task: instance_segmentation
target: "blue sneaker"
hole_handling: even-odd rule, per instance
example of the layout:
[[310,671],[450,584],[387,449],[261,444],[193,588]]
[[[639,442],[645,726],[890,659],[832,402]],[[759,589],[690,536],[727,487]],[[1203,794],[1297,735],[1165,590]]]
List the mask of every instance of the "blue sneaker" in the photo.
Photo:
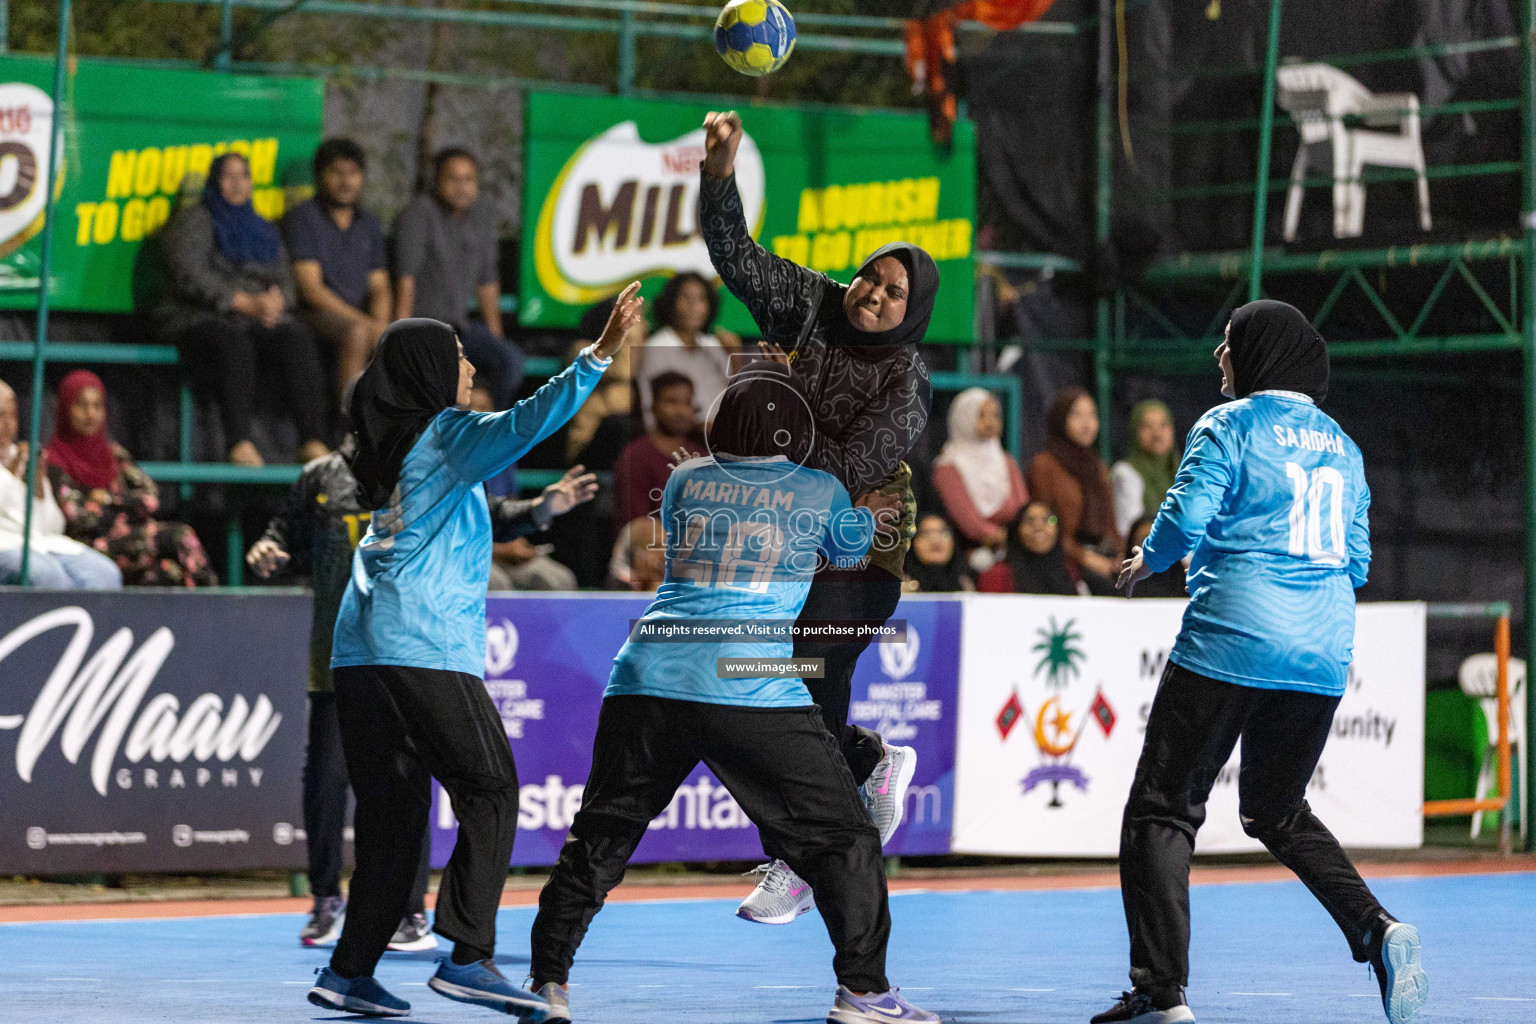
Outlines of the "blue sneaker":
[[454,964],[450,958],[443,958],[434,976],[428,982],[429,987],[444,997],[516,1015],[523,1024],[544,1024],[550,1009],[550,1003],[537,993],[517,987],[496,969],[493,961],[485,960],[466,965]]
[[370,975],[347,980],[327,966],[316,970],[319,979],[308,993],[308,1001],[317,1006],[367,1016],[395,1017],[409,1015],[410,1004],[390,994]]
[[861,996],[840,985],[837,991],[834,1004],[827,1017],[828,1024],[887,1024],[894,1021],[921,1022],[938,1022],[942,1019],[936,1014],[914,1006],[899,996],[899,990],[894,987],[886,992],[869,994]]
[[1412,1019],[1427,1000],[1428,981],[1421,964],[1421,942],[1419,934],[1413,926],[1383,917],[1373,929],[1372,940],[1367,949],[1368,958],[1378,978],[1385,1012],[1390,1024],[1404,1024]]

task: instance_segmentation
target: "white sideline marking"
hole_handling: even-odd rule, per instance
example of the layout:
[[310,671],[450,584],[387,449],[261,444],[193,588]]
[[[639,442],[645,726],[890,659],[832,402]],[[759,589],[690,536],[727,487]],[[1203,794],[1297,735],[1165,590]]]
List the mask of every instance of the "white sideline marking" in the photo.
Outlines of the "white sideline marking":
[[656,984],[639,984],[635,987],[640,988],[662,988],[667,986]]
[[103,979],[92,977],[55,977],[44,979],[48,982],[99,982]]
[[1536,998],[1530,997],[1507,997],[1497,996],[1493,997],[1485,996],[1471,998],[1475,1000],[1486,1001],[1528,1002],[1536,1001]]
[[1262,992],[1240,991],[1234,991],[1229,993],[1230,995],[1256,997],[1291,997],[1294,993],[1286,992]]
[[794,985],[758,985],[754,987],[758,989],[783,990],[795,990],[805,988],[808,986]]
[[1009,991],[1037,993],[1049,993],[1057,991],[1053,988],[1016,987],[1007,989]]

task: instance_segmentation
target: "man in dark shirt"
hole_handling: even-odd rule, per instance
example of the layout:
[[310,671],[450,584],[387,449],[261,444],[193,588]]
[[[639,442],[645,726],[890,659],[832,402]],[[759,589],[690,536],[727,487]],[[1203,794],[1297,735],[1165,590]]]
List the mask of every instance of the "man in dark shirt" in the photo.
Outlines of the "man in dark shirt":
[[[434,159],[431,191],[418,194],[403,209],[394,223],[395,318],[428,317],[454,325],[466,356],[491,380],[496,409],[510,408],[523,375],[524,354],[516,344],[505,338],[501,314],[496,215],[490,204],[479,199],[479,163],[468,150],[453,148],[440,151]],[[469,320],[471,306],[477,307],[481,321]]]
[[615,465],[615,517],[619,527],[638,517],[658,514],[664,488],[675,464],[707,454],[704,447],[689,439],[698,423],[692,381],[681,373],[666,370],[650,381],[655,428],[626,445]]
[[[346,905],[340,891],[348,786],[330,666],[334,623],[351,573],[353,550],[366,531],[372,514],[358,503],[357,484],[348,462],[356,446],[350,434],[339,449],[307,464],[279,512],[246,555],[247,564],[262,579],[292,568],[309,573],[314,594],[310,643],[308,740],[303,778],[303,810],[308,856],[308,878],[315,905],[299,939],[304,946],[333,946],[341,934]],[[494,539],[502,543],[544,530],[552,518],[595,496],[596,479],[573,470],[535,499],[499,498],[489,503]],[[410,906],[388,947],[395,951],[417,951],[435,948],[436,942],[426,919],[424,899],[429,883],[430,832],[424,834]]]
[[323,141],[313,159],[315,198],[293,207],[282,219],[282,228],[293,265],[293,275],[300,302],[299,315],[318,337],[336,346],[336,385],[338,392],[365,368],[369,355],[390,319],[391,296],[382,226],[377,217],[357,206],[367,173],[364,153],[356,142],[344,137]]

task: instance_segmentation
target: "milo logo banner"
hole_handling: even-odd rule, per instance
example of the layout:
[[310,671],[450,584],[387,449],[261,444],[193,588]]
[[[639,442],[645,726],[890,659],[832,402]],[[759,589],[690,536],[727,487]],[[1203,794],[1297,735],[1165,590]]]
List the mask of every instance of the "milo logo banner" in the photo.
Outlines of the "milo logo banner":
[[305,739],[309,598],[301,594],[245,595],[161,592],[106,594],[12,591],[0,604],[0,844],[0,873],[51,874],[108,871],[175,871],[300,866],[304,860],[300,791]]
[[[526,326],[573,327],[588,306],[616,293],[631,280],[643,278],[652,297],[671,275],[687,269],[716,278],[697,223],[699,166],[704,154],[702,121],[709,105],[530,92],[526,107],[524,217],[519,316]],[[947,155],[933,149],[921,114],[747,106],[741,110],[745,135],[736,159],[736,175],[749,229],[764,248],[845,282],[869,253],[892,240],[923,246],[939,263],[941,286],[928,337],[930,341],[968,342],[974,335],[973,229],[975,205],[975,138],[970,122],[957,123],[953,150]],[[726,294],[722,307],[721,325],[748,335],[758,332],[743,306]]]
[[[1122,814],[1140,754],[1148,717],[1170,649],[1180,629],[1184,601],[976,595],[964,598],[961,706],[959,714],[954,843],[955,852],[1023,856],[1117,856]],[[1425,610],[1421,603],[1360,605],[1357,614],[1355,658],[1328,744],[1309,784],[1307,800],[1345,846],[1412,848],[1422,845]],[[1201,853],[1261,850],[1243,831],[1238,818],[1239,747],[1216,778],[1196,847]]]
[[148,300],[142,284],[158,275],[157,261],[141,249],[167,220],[184,187],[199,186],[214,158],[229,150],[245,154],[251,163],[255,209],[270,220],[280,217],[286,206],[285,186],[308,179],[308,163],[322,135],[322,85],[319,81],[137,68],[82,59],[71,63],[62,111],[52,109],[53,60],[26,56],[0,56],[0,308],[32,308],[39,284],[42,226],[51,134],[58,133],[60,162],[55,208],[51,303],[58,309],[125,313]]

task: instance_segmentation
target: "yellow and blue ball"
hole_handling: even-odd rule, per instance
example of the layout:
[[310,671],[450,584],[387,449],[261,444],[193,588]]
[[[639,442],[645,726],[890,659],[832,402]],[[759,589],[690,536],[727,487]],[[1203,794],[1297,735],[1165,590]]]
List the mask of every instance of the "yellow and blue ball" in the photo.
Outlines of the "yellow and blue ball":
[[792,16],[778,0],[731,0],[722,10],[717,20],[714,32],[716,49],[727,64],[736,71],[749,76],[762,76],[776,71],[787,61],[793,50],[795,39],[795,26]]

